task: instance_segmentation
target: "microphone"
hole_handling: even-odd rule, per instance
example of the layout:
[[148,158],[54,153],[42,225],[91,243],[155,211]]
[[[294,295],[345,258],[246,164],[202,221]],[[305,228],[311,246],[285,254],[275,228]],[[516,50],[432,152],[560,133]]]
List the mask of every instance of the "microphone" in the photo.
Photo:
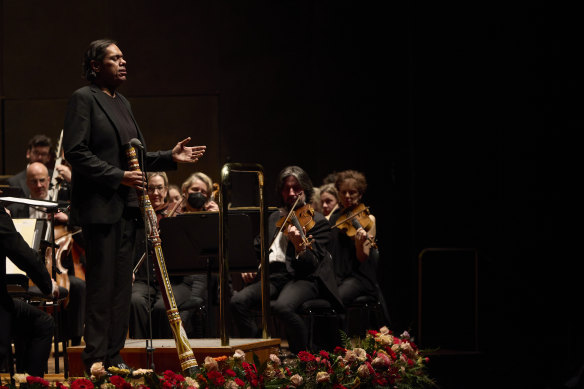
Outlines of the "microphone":
[[140,148],[138,149],[144,150],[144,148],[141,142],[136,138],[132,138],[131,140],[130,138],[129,144],[135,148]]

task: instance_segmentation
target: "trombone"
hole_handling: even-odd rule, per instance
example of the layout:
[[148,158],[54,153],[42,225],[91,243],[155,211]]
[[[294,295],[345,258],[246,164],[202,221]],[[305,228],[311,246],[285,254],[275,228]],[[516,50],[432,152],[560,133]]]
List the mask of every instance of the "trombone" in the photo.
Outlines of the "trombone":
[[[262,333],[262,338],[266,339],[270,338],[268,327],[270,308],[269,288],[268,281],[269,273],[266,253],[265,228],[265,212],[263,191],[264,181],[263,167],[259,164],[247,163],[225,163],[221,170],[221,182],[219,190],[219,282],[220,305],[219,308],[221,346],[229,346],[229,338],[226,325],[226,312],[229,302],[227,279],[229,272],[229,247],[228,242],[229,234],[228,209],[231,198],[232,187],[231,176],[231,172],[248,173],[256,173],[258,182],[260,225],[260,244],[261,250],[260,265],[262,270],[260,274],[261,289]],[[257,208],[251,206],[249,209]]]

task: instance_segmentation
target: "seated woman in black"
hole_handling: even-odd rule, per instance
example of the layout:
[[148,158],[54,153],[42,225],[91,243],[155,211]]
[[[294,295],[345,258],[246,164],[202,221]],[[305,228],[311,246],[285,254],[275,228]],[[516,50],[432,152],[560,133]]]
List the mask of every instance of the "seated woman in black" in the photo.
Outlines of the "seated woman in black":
[[[349,305],[358,297],[364,295],[376,296],[376,263],[370,259],[373,250],[372,246],[376,232],[376,221],[373,215],[367,214],[367,231],[364,227],[357,228],[353,227],[354,234],[347,234],[342,224],[332,230],[333,240],[335,244],[333,259],[335,267],[335,273],[339,283],[338,290],[344,304]],[[329,221],[333,227],[345,217],[355,211],[360,205],[367,186],[366,178],[362,173],[352,170],[347,170],[337,174],[337,180],[335,184],[339,194],[339,198],[341,207],[331,214]]]

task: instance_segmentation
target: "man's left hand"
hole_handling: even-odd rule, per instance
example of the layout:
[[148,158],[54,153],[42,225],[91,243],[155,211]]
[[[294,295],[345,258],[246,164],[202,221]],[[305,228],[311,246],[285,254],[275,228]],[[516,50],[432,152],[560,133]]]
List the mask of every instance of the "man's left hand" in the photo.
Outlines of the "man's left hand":
[[190,147],[185,145],[192,139],[189,137],[177,143],[175,147],[172,150],[172,156],[174,161],[176,162],[193,163],[198,161],[202,157],[206,150],[206,146],[194,146]]

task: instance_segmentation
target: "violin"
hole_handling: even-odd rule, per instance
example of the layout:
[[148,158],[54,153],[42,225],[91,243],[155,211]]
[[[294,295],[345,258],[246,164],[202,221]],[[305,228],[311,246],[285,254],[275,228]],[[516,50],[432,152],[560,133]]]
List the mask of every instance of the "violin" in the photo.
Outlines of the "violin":
[[[370,216],[369,207],[366,207],[362,202],[356,206],[348,209],[339,217],[334,227],[338,228],[346,233],[347,236],[354,237],[358,229],[362,227],[365,231],[369,231],[373,227],[374,223],[369,216]],[[378,247],[374,239],[368,235],[367,238],[373,248],[378,248]]]
[[315,224],[314,217],[314,209],[310,204],[306,204],[298,208],[296,206],[300,198],[299,196],[288,214],[279,219],[276,223],[276,227],[279,229],[278,233],[288,226],[293,225],[300,232],[304,247],[312,249],[312,241],[307,238],[304,232],[304,228],[308,231],[313,228]]

